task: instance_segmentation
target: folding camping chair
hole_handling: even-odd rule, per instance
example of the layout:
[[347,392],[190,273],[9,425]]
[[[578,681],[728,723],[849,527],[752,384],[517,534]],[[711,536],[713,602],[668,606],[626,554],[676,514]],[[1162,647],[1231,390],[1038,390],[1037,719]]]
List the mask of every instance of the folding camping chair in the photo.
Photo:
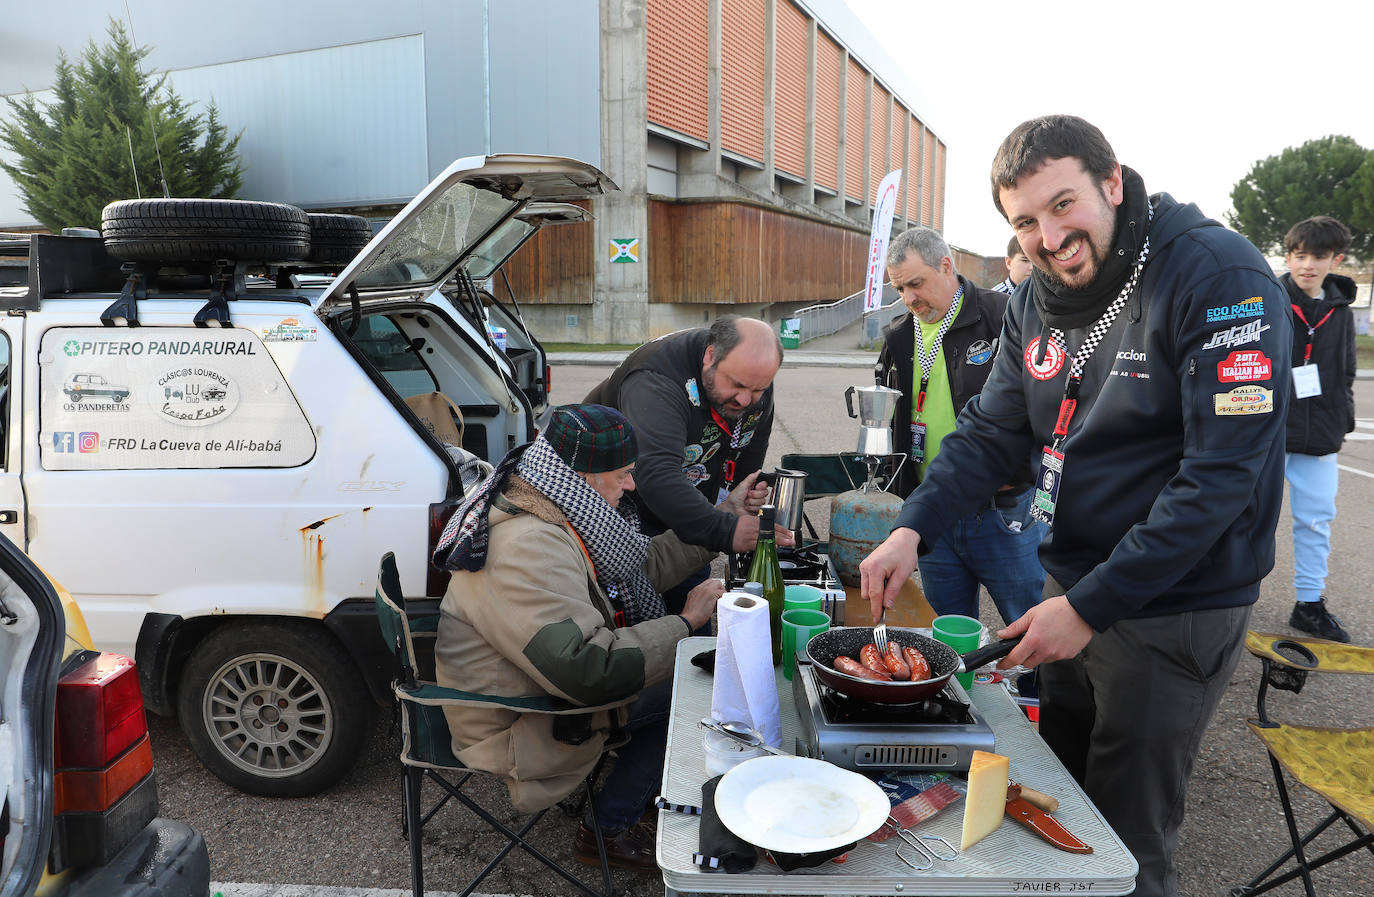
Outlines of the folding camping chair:
[[[403,768],[402,784],[403,832],[409,842],[413,897],[423,897],[422,827],[451,799],[459,801],[508,842],[459,893],[466,897],[518,846],[571,884],[592,897],[614,897],[609,867],[599,829],[595,826],[601,863],[601,890],[594,889],[540,851],[526,836],[548,810],[532,813],[517,829],[504,823],[462,788],[471,777],[491,775],[465,766],[452,754],[450,729],[442,708],[452,705],[489,707],[494,704],[520,713],[582,714],[604,708],[579,706],[553,697],[506,697],[457,690],[417,680],[412,623],[408,620],[394,553],[388,552],[381,560],[375,602],[381,632],[398,665],[399,671],[392,690],[399,707],[403,741],[400,757]],[[422,785],[427,778],[444,792],[427,811],[422,806]],[[585,781],[587,803],[591,802],[596,779],[605,760],[605,753]],[[436,632],[437,616],[415,620],[415,631]]]
[[[1300,693],[1308,673],[1374,674],[1374,649],[1323,640],[1249,631],[1245,647],[1262,662],[1257,705],[1258,719],[1246,720],[1249,727],[1264,744],[1268,753],[1292,846],[1250,882],[1231,891],[1237,897],[1262,893],[1301,876],[1308,897],[1316,897],[1310,871],[1364,847],[1374,851],[1374,728],[1347,729],[1293,725],[1273,721],[1266,703],[1268,688]],[[1300,835],[1284,772],[1328,802],[1332,811],[1306,834]],[[1343,845],[1311,858],[1306,851],[1313,840],[1339,820],[1354,836]],[[1293,868],[1277,876],[1278,871],[1291,863]]]

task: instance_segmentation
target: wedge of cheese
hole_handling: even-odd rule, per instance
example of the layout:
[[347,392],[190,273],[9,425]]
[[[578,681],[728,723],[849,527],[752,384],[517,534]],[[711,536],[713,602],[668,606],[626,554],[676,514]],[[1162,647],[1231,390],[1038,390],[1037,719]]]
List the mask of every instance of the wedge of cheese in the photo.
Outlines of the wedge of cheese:
[[968,779],[968,787],[962,828],[961,851],[967,850],[999,827],[1005,815],[1009,774],[1009,759],[1005,756],[976,750],[972,758]]

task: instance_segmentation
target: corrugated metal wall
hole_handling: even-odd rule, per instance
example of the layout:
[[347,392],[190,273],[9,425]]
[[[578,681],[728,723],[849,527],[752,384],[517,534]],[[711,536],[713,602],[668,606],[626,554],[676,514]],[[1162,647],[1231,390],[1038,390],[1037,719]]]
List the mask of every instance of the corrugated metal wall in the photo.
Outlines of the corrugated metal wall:
[[764,114],[766,79],[766,29],[767,7],[765,0],[723,0],[721,11],[721,148],[762,163],[764,157]]
[[932,203],[933,197],[933,178],[929,175],[933,170],[935,136],[927,130],[924,135],[922,155],[922,194],[921,223],[928,226],[933,225]]
[[[132,23],[151,72],[166,72],[183,100],[201,110],[213,97],[230,132],[243,132],[244,196],[292,202],[305,206],[374,205],[406,201],[456,158],[490,151],[566,155],[600,165],[600,8],[598,0],[390,0],[383,5],[352,0],[235,0],[231,8],[173,0],[85,0],[61,5],[8,3],[0,42],[24,51],[8,54],[0,68],[0,95],[21,95],[25,88],[46,89],[53,76],[58,47],[75,60],[90,39],[103,44],[110,19]],[[14,185],[0,173],[0,226],[32,226]]]
[[943,142],[939,142],[937,148],[936,159],[934,171],[935,191],[935,197],[933,207],[933,227],[938,230],[943,230],[946,169],[946,156],[947,148]]
[[788,0],[777,0],[776,43],[776,88],[774,128],[775,132],[774,159],[776,168],[799,177],[805,177],[806,141],[807,78],[809,51],[809,19]]
[[841,67],[842,49],[830,37],[822,32],[818,37],[817,44],[815,162],[815,175],[816,183],[833,191],[838,189],[838,149],[840,125],[839,104],[840,79],[846,75]]
[[646,0],[646,18],[648,119],[650,123],[674,130],[701,141],[709,140],[708,19],[708,0]]
[[922,178],[921,155],[924,131],[919,120],[912,115],[909,119],[908,129],[909,137],[906,162],[907,179],[908,183],[906,211],[905,215],[909,220],[918,221],[923,206],[921,188]]
[[[407,201],[430,179],[423,137],[425,132],[424,37],[411,36],[245,60],[172,72],[169,82],[182,97],[215,97],[222,120],[243,131],[239,150],[246,163],[241,198],[303,203],[318,206]],[[306,89],[311,102],[301,102]]]

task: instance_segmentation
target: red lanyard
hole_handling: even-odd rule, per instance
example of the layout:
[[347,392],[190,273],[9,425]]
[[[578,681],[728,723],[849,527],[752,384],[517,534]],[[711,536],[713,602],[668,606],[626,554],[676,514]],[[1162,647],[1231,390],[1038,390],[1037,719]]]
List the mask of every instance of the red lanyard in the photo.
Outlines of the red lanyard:
[[1069,424],[1076,409],[1077,399],[1082,378],[1081,373],[1075,375],[1071,373],[1066,379],[1065,392],[1062,399],[1053,435],[1056,448],[1067,435]]
[[1311,358],[1313,341],[1316,330],[1323,326],[1336,310],[1331,308],[1315,325],[1310,324],[1298,304],[1293,303],[1291,307],[1294,313],[1307,328],[1308,338],[1303,361],[1303,365],[1309,363]]
[[[723,463],[724,487],[727,491],[733,486],[736,472],[736,462],[741,450],[736,448],[733,455]],[[722,430],[727,437],[733,442],[733,434],[730,425],[713,406],[710,410],[714,421]]]

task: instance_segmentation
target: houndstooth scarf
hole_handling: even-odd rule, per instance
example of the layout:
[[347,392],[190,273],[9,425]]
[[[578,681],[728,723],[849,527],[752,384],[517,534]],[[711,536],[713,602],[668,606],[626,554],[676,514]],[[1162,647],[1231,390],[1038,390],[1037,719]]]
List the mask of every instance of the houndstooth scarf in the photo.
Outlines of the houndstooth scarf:
[[494,497],[500,493],[512,472],[517,473],[562,511],[589,553],[598,582],[607,593],[616,609],[624,613],[627,626],[666,615],[665,602],[643,571],[650,539],[639,532],[639,518],[632,502],[623,497],[618,508],[613,508],[587,482],[571,469],[541,435],[533,442],[510,452],[500,463],[492,477],[457,511],[444,529],[433,557],[437,566],[451,570],[479,571],[486,564],[489,541],[489,512]]

